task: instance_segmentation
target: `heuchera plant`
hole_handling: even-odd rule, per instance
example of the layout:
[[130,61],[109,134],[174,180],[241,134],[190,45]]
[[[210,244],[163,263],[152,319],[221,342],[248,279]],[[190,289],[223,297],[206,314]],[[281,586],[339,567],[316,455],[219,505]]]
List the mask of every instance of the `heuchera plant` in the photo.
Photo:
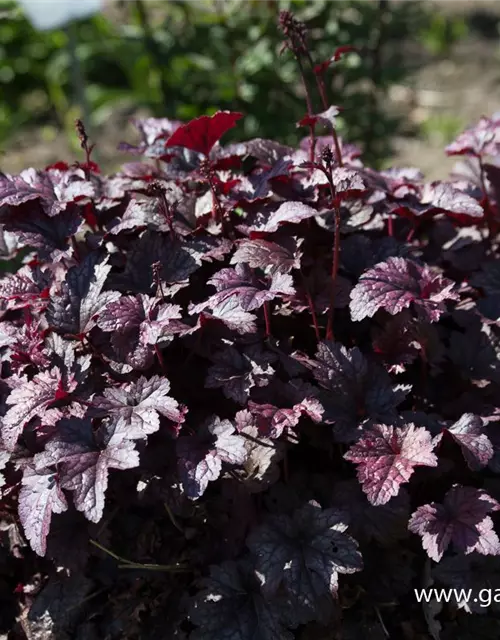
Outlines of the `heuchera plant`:
[[223,146],[221,138],[243,115],[224,111],[183,124],[165,119],[136,121],[143,141],[132,149],[139,158],[111,177],[99,173],[83,123],[77,125],[86,161],[0,176],[1,249],[4,260],[18,256],[19,269],[0,280],[1,520],[0,592],[3,600],[1,625],[15,629],[15,638],[154,638],[204,640],[283,640],[322,638],[476,638],[468,612],[482,613],[478,623],[498,638],[495,601],[487,608],[454,599],[440,609],[417,603],[413,589],[423,587],[500,588],[500,544],[497,533],[500,490],[500,258],[500,114],[482,120],[446,148],[449,155],[468,156],[469,165],[446,181],[428,183],[414,167],[373,172],[335,131],[336,108],[327,104],[323,76],[348,47],[321,65],[312,63],[304,26],[285,13],[280,19],[287,49],[314,72],[323,106],[315,113],[307,82],[307,136],[296,150],[264,138]]

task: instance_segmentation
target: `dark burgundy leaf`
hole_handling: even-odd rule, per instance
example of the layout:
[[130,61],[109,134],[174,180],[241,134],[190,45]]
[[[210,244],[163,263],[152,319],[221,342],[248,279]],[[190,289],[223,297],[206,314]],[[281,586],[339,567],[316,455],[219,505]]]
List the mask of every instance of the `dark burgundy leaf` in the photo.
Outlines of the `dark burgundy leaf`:
[[333,505],[349,514],[349,531],[358,540],[368,540],[373,539],[383,546],[393,545],[399,540],[407,536],[407,526],[409,515],[409,496],[404,487],[400,489],[398,495],[392,498],[384,505],[374,506],[368,502],[367,498],[356,480],[347,480],[335,484],[333,495]]
[[4,212],[0,215],[0,220],[5,226],[6,230],[16,233],[19,241],[26,245],[40,249],[41,254],[53,254],[57,256],[58,252],[67,251],[69,237],[75,233],[82,222],[82,218],[79,208],[75,206],[69,206],[56,216],[51,217],[39,207],[26,205],[19,208],[6,207]]
[[220,640],[224,638],[236,640],[293,640],[294,636],[286,628],[294,628],[305,620],[300,611],[285,597],[266,598],[259,593],[260,587],[258,576],[248,560],[237,562],[226,562],[219,566],[211,566],[209,577],[203,580],[203,590],[198,593],[190,608],[190,619],[198,628],[191,635],[192,640]]
[[228,347],[214,355],[214,363],[208,370],[208,374],[205,383],[206,388],[221,388],[225,396],[242,405],[246,403],[249,393],[254,386],[266,386],[275,372],[271,364],[277,359],[273,354],[265,353],[257,348],[249,348],[240,353],[235,347]]
[[119,292],[111,291],[103,291],[104,286],[111,268],[106,257],[103,261],[97,253],[90,253],[80,264],[69,269],[64,282],[60,285],[56,283],[51,287],[51,297],[47,311],[48,320],[51,327],[61,332],[73,335],[87,334],[95,324],[96,318],[106,305],[120,297]]
[[160,343],[165,344],[169,342],[177,335],[189,333],[192,329],[180,321],[180,306],[170,304],[162,304],[159,298],[153,298],[144,294],[139,294],[135,296],[121,296],[118,300],[110,302],[99,314],[96,323],[104,331],[111,334],[112,357],[116,361],[124,363],[138,370],[143,370],[148,368],[154,360],[155,352],[154,346]]
[[445,309],[445,300],[458,300],[453,282],[432,272],[428,266],[421,266],[415,262],[403,258],[393,257],[384,262],[380,263],[362,275],[358,283],[351,292],[351,316],[354,321],[360,321],[367,317],[371,317],[380,309],[384,309],[394,315],[413,305],[418,315],[424,320],[431,322],[438,321]]
[[195,436],[180,436],[177,441],[178,470],[186,494],[189,498],[197,499],[203,495],[210,481],[218,480],[222,469],[222,463],[235,464],[242,464],[247,456],[244,437],[235,433],[235,428],[229,420],[221,420],[216,415],[204,423],[199,429]]
[[40,199],[45,212],[50,216],[54,216],[61,212],[66,206],[62,203],[58,202],[54,190],[54,186],[52,181],[48,172],[40,171],[33,169],[27,169],[17,176],[9,176],[4,174],[0,174],[0,205],[10,205],[15,207],[31,200]]
[[[469,467],[472,471],[477,471],[486,466],[494,454],[493,446],[485,432],[485,426],[481,417],[470,413],[466,413],[456,422],[445,429],[460,447],[467,463]],[[434,442],[439,442],[442,436],[438,435]]]
[[485,327],[481,330],[476,327],[469,327],[464,333],[457,331],[452,331],[450,335],[448,355],[453,364],[457,367],[464,378],[472,381],[476,386],[481,387],[487,386],[491,382],[500,382],[500,364],[498,360],[498,341],[492,333]]
[[396,408],[404,399],[410,387],[400,386],[393,387],[390,378],[384,370],[366,359],[358,348],[348,349],[337,343],[326,341],[319,344],[316,359],[307,363],[312,369],[314,377],[325,390],[319,398],[324,408],[323,422],[333,424],[335,439],[340,442],[351,442],[359,436],[359,429],[367,420],[382,421],[394,421],[397,416]]
[[28,637],[35,638],[45,637],[50,638],[58,637],[63,638],[67,637],[76,626],[79,618],[82,614],[87,597],[92,589],[93,582],[85,576],[75,572],[71,576],[64,575],[52,576],[44,586],[42,591],[35,596],[23,625]]
[[480,272],[474,275],[470,280],[470,284],[483,290],[486,294],[493,295],[500,295],[500,261],[495,260],[482,264]]
[[339,574],[350,574],[362,570],[362,560],[356,541],[346,533],[347,527],[342,513],[334,509],[323,509],[316,503],[308,503],[294,512],[292,517],[285,515],[273,515],[262,525],[252,532],[247,544],[256,558],[256,568],[263,578],[263,592],[270,597],[277,593],[281,584],[286,591],[298,604],[312,611],[316,619],[325,619],[330,612],[333,601],[337,596]]
[[156,288],[153,265],[159,263],[159,277],[164,295],[172,295],[188,284],[187,280],[192,273],[197,270],[201,262],[196,260],[186,245],[178,240],[173,240],[170,236],[158,232],[154,233],[148,230],[141,235],[139,239],[135,239],[128,253],[128,259],[123,273],[110,278],[110,288],[114,288],[131,293],[152,293]]
[[[292,295],[294,292],[292,276],[276,272],[269,283],[262,284],[246,264],[242,263],[233,268],[225,268],[216,273],[208,282],[217,289],[217,293],[213,295],[206,301],[205,306],[213,308],[231,299],[236,299],[244,311],[253,311],[261,307],[264,303],[281,295]],[[196,305],[197,310],[203,310],[203,304]]]
[[99,522],[102,517],[108,480],[109,469],[129,469],[139,466],[139,455],[131,441],[127,440],[119,433],[114,437],[112,428],[108,434],[107,429],[94,433],[90,419],[82,420],[74,419],[63,419],[58,426],[58,436],[47,444],[44,452],[39,455],[37,466],[42,469],[48,465],[57,465],[60,486],[73,492],[73,501],[76,509],[81,511],[90,522]]
[[252,269],[259,268],[273,276],[275,273],[286,274],[292,270],[300,268],[300,255],[293,243],[290,248],[277,243],[261,239],[254,240],[244,240],[238,247],[231,259],[231,264],[247,263]]
[[500,542],[493,528],[493,522],[487,514],[500,509],[499,503],[483,491],[470,487],[464,487],[455,484],[447,493],[442,504],[433,502],[419,507],[412,515],[409,522],[409,529],[422,537],[422,543],[430,558],[438,562],[451,543],[457,551],[468,554],[474,551],[484,555],[500,555]]
[[297,224],[307,219],[317,216],[319,212],[311,207],[301,202],[283,202],[270,216],[263,226],[255,227],[250,231],[269,233],[276,232],[280,226],[286,223]]

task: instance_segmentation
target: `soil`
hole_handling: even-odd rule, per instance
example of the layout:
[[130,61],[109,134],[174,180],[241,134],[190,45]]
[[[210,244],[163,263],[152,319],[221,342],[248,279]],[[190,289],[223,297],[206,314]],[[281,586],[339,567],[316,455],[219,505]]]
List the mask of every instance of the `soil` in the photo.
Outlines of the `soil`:
[[[388,96],[389,108],[405,114],[409,127],[418,135],[397,137],[394,142],[394,155],[386,161],[388,165],[403,166],[418,166],[430,180],[444,178],[455,164],[455,159],[446,157],[443,148],[461,130],[477,121],[483,115],[490,115],[500,109],[500,2],[496,0],[433,0],[435,7],[443,13],[464,16],[468,29],[468,35],[460,39],[445,56],[434,56],[423,48],[415,53],[423,63],[419,71],[404,85],[393,86]],[[62,158],[75,158],[75,151],[70,149],[66,136],[62,131],[47,139],[43,131],[22,132],[11,141],[2,154],[1,167],[4,172],[16,173],[28,166],[43,167]],[[99,133],[99,159],[104,171],[114,171],[127,158],[115,151],[118,143],[124,140],[135,140],[135,132],[129,121],[131,116],[149,115],[145,109],[134,113],[127,109],[116,109]]]
[[[500,109],[500,5],[498,1],[463,0],[459,1],[440,0],[432,3],[443,13],[464,17],[469,31],[468,35],[457,43],[446,57],[434,59],[430,56],[420,70],[405,87],[394,87],[391,93],[392,102],[401,102],[406,105],[409,121],[429,133],[413,137],[397,138],[394,145],[395,153],[389,164],[403,166],[418,166],[429,179],[444,179],[456,163],[456,159],[446,157],[442,148],[453,139],[454,135],[444,130],[451,124],[457,133],[478,120],[482,116],[489,116]],[[442,131],[438,129],[442,122]],[[428,126],[434,122],[435,126]]]

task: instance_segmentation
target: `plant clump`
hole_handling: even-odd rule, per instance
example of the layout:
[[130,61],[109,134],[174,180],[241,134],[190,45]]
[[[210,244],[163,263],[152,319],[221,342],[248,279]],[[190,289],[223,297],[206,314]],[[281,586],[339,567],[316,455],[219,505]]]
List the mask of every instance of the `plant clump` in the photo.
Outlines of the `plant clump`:
[[[164,119],[141,119],[137,159],[109,177],[99,173],[83,123],[76,124],[86,161],[0,176],[0,214],[2,259],[17,259],[18,269],[0,279],[1,525],[0,587],[7,605],[0,624],[15,625],[17,637],[134,638],[273,640],[376,637],[468,637],[479,606],[452,600],[438,611],[417,602],[413,590],[422,586],[500,588],[498,523],[500,455],[500,256],[500,114],[482,120],[447,148],[447,153],[468,157],[469,168],[445,181],[426,182],[416,167],[375,171],[364,165],[358,150],[335,133],[336,107],[323,103],[319,114],[309,108],[303,123],[309,132],[297,149],[262,138],[224,145],[220,139],[245,116],[223,111],[182,124]],[[280,19],[289,50],[302,62],[313,64],[303,27],[287,14]],[[497,606],[493,600],[476,623],[498,637]],[[316,69],[321,102],[329,61]]]

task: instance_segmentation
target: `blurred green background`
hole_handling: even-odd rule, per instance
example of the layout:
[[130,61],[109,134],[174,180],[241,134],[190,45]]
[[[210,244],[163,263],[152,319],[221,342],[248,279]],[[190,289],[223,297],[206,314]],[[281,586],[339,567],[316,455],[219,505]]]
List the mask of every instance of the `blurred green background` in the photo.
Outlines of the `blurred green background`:
[[[327,75],[330,102],[344,107],[339,123],[340,131],[364,150],[366,160],[380,166],[391,155],[394,138],[419,134],[435,135],[436,126],[448,139],[464,124],[457,118],[440,117],[425,121],[423,128],[407,119],[408,101],[393,101],[394,87],[403,90],[419,68],[430,60],[446,58],[454,44],[467,36],[468,26],[463,16],[446,13],[429,0],[337,0],[294,0],[118,1],[108,2],[103,13],[56,30],[41,33],[34,29],[14,2],[0,1],[0,168],[6,172],[53,159],[69,159],[57,156],[80,153],[72,122],[83,116],[95,142],[104,170],[114,170],[122,160],[115,150],[117,142],[134,136],[126,124],[132,115],[164,116],[184,120],[221,109],[242,110],[247,116],[232,134],[240,138],[269,137],[293,144],[306,132],[294,125],[305,113],[305,104],[295,62],[288,51],[280,55],[282,40],[276,21],[280,9],[290,9],[309,26],[311,48],[316,63],[330,57],[338,46],[349,44],[359,49],[331,67]],[[319,98],[313,106],[320,112]]]

